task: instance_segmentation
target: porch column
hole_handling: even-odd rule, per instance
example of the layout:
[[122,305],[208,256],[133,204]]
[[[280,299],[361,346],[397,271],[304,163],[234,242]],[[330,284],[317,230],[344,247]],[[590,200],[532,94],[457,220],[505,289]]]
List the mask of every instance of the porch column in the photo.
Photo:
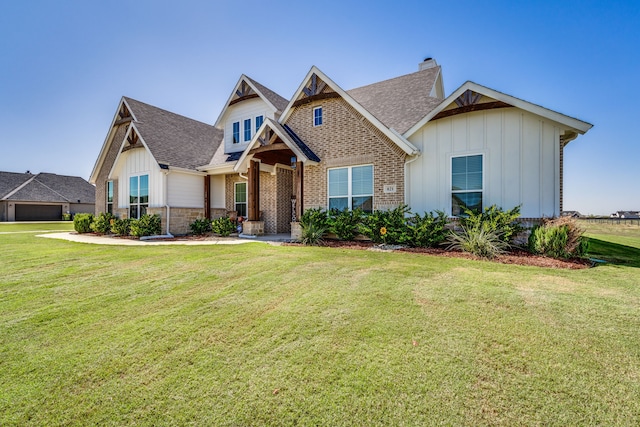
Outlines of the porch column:
[[304,168],[304,164],[301,160],[296,163],[296,216],[296,220],[299,221],[304,211],[303,202],[303,186]]
[[207,174],[204,178],[204,217],[210,220],[211,218],[211,211],[210,206],[211,208],[210,197],[210,188],[211,176]]
[[259,187],[260,162],[250,161],[250,165],[248,171],[248,221],[259,221],[260,219]]

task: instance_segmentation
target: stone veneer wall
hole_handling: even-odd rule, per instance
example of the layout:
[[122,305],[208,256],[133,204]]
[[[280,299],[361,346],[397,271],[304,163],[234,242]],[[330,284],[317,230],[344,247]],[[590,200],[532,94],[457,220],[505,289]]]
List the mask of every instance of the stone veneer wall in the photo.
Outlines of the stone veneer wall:
[[[330,98],[297,107],[286,123],[322,160],[318,166],[305,166],[304,175],[304,209],[320,207],[326,209],[328,201],[327,190],[328,168],[374,164],[374,183],[373,206],[376,210],[390,209],[404,203],[404,162],[407,154],[341,98]],[[313,107],[323,107],[323,125],[313,127]],[[395,185],[396,193],[383,193],[384,185]]]
[[[190,224],[195,221],[195,219],[204,217],[204,209],[200,208],[190,208],[170,207],[169,232],[174,235],[182,235],[190,233]],[[166,225],[166,207],[147,208],[147,214],[158,214],[161,218],[162,235],[167,233]]]
[[[108,180],[108,175],[116,159],[122,141],[123,141],[127,128],[127,124],[121,124],[116,131],[110,147],[107,148],[107,153],[96,178],[95,201],[95,213],[96,215],[102,212],[106,212],[106,183]],[[113,214],[122,218],[122,216],[116,214],[116,211],[122,211],[117,209],[118,199],[118,181],[113,179],[114,185],[114,195]]]

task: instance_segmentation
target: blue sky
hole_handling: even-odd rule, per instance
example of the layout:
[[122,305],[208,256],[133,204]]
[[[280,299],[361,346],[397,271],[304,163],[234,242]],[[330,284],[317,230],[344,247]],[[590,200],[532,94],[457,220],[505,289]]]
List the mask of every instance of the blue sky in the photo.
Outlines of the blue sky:
[[212,124],[240,75],[244,73],[289,99],[311,66],[316,65],[342,87],[348,89],[416,71],[419,61],[432,56],[442,65],[446,95],[469,80],[594,124],[594,128],[568,145],[565,151],[565,209],[603,215],[621,209],[640,209],[640,138],[638,128],[640,90],[636,82],[640,72],[640,1],[549,1],[527,2],[499,1],[324,1],[320,2],[284,1],[135,1],[118,3],[103,1],[35,1],[5,2],[0,9],[0,170],[19,172],[48,172],[81,176],[88,179],[122,95]]

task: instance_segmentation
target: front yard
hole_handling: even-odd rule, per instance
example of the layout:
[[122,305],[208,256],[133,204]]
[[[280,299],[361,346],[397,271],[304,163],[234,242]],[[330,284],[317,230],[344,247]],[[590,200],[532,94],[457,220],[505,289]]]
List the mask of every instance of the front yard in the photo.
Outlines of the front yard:
[[639,425],[640,413],[640,230],[595,229],[590,230],[592,256],[612,262],[586,270],[559,270],[405,253],[391,253],[317,247],[270,246],[260,243],[229,246],[173,246],[133,247],[90,245],[38,238],[32,233],[0,234],[0,425],[609,425]]

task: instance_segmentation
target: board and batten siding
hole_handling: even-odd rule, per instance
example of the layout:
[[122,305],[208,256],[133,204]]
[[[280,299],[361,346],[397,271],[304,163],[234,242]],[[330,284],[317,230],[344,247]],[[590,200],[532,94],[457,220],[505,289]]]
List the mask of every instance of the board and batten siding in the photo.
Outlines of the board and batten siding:
[[111,176],[118,180],[118,208],[129,208],[129,177],[139,175],[149,175],[149,207],[161,207],[165,205],[163,183],[164,176],[156,161],[144,147],[132,149],[121,154]]
[[440,209],[451,215],[451,157],[483,154],[483,208],[494,204],[506,210],[522,204],[521,216],[525,218],[537,218],[560,216],[560,155],[559,138],[563,128],[556,123],[514,107],[462,114],[430,122],[408,139],[422,151],[421,156],[407,165],[407,203],[414,212],[428,212]]
[[168,205],[172,207],[191,208],[204,208],[204,177],[200,175],[177,172],[172,170],[167,176],[167,193]]
[[[230,106],[225,113],[224,119],[225,151],[227,153],[242,151],[247,147],[248,143],[244,141],[244,119],[251,119],[251,124],[252,128],[251,135],[255,135],[255,117],[262,115],[264,119],[269,118],[274,119],[274,114],[270,107],[260,98],[245,100],[237,104]],[[240,143],[233,144],[233,122],[240,122]]]
[[226,183],[225,175],[212,175],[210,178],[210,202],[211,208],[222,209],[226,209],[225,188],[225,181]]

